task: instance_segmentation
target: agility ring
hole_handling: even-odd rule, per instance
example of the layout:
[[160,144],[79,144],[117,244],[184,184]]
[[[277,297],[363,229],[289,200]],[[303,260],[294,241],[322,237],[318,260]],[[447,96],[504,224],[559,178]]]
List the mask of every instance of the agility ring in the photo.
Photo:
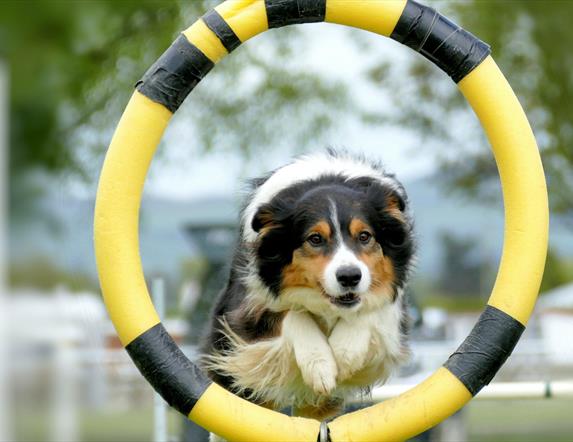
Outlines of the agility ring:
[[[544,175],[536,142],[523,110],[508,83],[490,55],[489,46],[430,8],[408,0],[228,0],[207,13],[184,32],[147,72],[139,83],[119,123],[108,151],[100,178],[95,211],[95,251],[104,299],[121,341],[143,375],[169,404],[206,429],[232,441],[313,441],[318,440],[359,441],[405,440],[437,424],[461,408],[490,381],[512,351],[524,329],[535,303],[545,262],[548,230],[548,205]],[[390,37],[412,48],[432,61],[452,78],[475,111],[489,139],[498,167],[504,195],[505,219],[504,246],[498,275],[488,304],[471,333],[444,365],[422,383],[398,397],[334,419],[327,425],[311,419],[291,417],[255,405],[237,397],[211,381],[183,354],[163,327],[148,294],[139,255],[138,220],[142,189],[150,161],[170,118],[193,88],[219,60],[248,39],[268,29],[293,24],[323,21],[356,27]]]

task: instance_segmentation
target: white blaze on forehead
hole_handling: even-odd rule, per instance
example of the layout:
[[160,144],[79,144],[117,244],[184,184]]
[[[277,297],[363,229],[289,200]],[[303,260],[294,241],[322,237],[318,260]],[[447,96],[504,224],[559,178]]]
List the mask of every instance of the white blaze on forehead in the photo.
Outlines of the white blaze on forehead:
[[271,201],[279,192],[293,185],[301,182],[315,179],[327,175],[340,175],[349,179],[364,177],[375,179],[396,191],[401,193],[400,187],[392,177],[384,175],[382,171],[365,161],[345,155],[333,156],[326,153],[322,153],[302,157],[287,165],[275,171],[256,191],[252,199],[244,211],[243,217],[244,239],[248,241],[254,241],[258,235],[251,226],[254,215],[260,206]]
[[347,290],[340,285],[336,276],[337,271],[343,267],[356,267],[360,269],[361,273],[361,278],[359,284],[353,291],[360,293],[366,292],[370,288],[371,278],[370,273],[368,268],[347,246],[344,242],[341,230],[341,226],[335,202],[330,199],[330,213],[331,221],[334,227],[337,249],[332,259],[325,269],[323,278],[324,280],[323,284],[325,289],[330,296],[343,295]]
[[342,234],[336,204],[330,197],[329,199],[330,207],[330,214],[331,222],[334,228],[335,235],[334,236],[338,244],[342,244],[343,242]]

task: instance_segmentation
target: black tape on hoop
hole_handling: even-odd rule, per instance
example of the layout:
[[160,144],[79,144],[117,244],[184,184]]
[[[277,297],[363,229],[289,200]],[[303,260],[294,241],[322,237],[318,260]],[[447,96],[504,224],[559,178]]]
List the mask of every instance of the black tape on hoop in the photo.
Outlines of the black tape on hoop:
[[430,7],[420,4],[413,0],[409,0],[390,38],[402,43],[420,53],[449,75],[456,83],[460,81],[484,60],[491,52],[488,45],[446,18]]
[[486,385],[491,381],[513,350],[525,328],[523,324],[497,308],[488,305],[480,317],[470,334],[460,346],[443,365],[458,378],[474,396]]
[[158,393],[165,399],[168,404],[187,416],[206,389],[211,385],[212,381],[205,376],[198,367],[187,358],[160,323],[143,333],[126,346],[127,351],[142,374]]
[[217,36],[227,51],[230,53],[240,45],[241,41],[232,29],[216,10],[212,9],[203,16],[202,18],[207,27]]
[[323,22],[325,18],[326,8],[326,0],[265,0],[265,5],[267,14],[268,28],[276,28],[288,25],[317,22]]
[[138,91],[152,100],[163,105],[172,112],[176,111],[187,96],[199,82],[213,67],[214,63],[196,47],[190,43],[184,35],[180,35],[173,43],[150,68],[136,85]]

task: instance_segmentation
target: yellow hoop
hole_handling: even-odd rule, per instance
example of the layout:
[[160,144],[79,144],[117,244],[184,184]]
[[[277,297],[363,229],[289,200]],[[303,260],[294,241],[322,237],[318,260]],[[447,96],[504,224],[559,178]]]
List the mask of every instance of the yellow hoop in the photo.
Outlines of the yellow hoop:
[[[534,307],[544,267],[548,230],[548,209],[545,179],[535,139],[521,106],[500,70],[481,45],[479,55],[474,53],[476,39],[435,12],[410,0],[282,0],[227,0],[183,32],[183,40],[177,40],[179,53],[187,53],[191,64],[180,63],[169,50],[156,64],[163,69],[150,70],[132,97],[116,129],[101,174],[95,210],[95,249],[103,296],[119,337],[140,369],[169,402],[201,426],[230,440],[243,441],[317,440],[320,423],[313,420],[286,416],[240,399],[207,379],[185,358],[163,330],[147,290],[139,256],[138,215],[143,185],[151,159],[173,112],[195,83],[217,62],[238,44],[272,27],[314,21],[324,21],[356,27],[394,38],[418,50],[449,73],[473,108],[488,136],[499,170],[504,196],[506,221],[503,253],[496,282],[485,313],[494,313],[498,332],[484,337],[500,343],[506,353],[494,355],[497,362],[479,374],[465,372],[467,359],[463,345],[447,363],[419,385],[398,397],[336,419],[329,424],[331,441],[403,440],[430,428],[460,409],[494,374],[513,348]],[[459,43],[472,43],[467,56],[453,68],[449,60],[459,52],[459,45],[440,58],[439,53],[459,36]],[[414,13],[429,18],[421,35],[398,33]],[[174,98],[161,88],[161,81],[181,83],[181,76],[195,80],[191,86],[183,84]],[[176,69],[166,78],[155,79],[175,60]],[[484,332],[479,321],[469,338],[483,338]],[[176,369],[170,371],[162,357],[173,358]],[[430,51],[426,49],[436,38],[441,43]],[[439,34],[444,30],[451,30],[452,36]],[[476,62],[468,67],[467,60]]]

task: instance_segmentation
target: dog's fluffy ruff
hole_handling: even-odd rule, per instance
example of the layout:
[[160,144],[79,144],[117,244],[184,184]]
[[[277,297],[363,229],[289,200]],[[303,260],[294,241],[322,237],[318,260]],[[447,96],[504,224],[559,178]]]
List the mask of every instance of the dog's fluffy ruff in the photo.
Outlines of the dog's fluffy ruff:
[[[309,333],[308,329],[283,331],[280,336],[251,343],[244,340],[231,329],[226,321],[222,321],[226,337],[231,344],[228,350],[219,353],[206,355],[204,359],[204,365],[207,369],[230,376],[234,379],[233,390],[238,394],[258,403],[268,404],[277,409],[289,406],[300,407],[321,407],[327,397],[318,395],[304,380],[295,356],[294,346],[288,337],[288,332]],[[331,397],[343,399],[363,387],[385,382],[393,367],[405,361],[408,354],[396,331],[402,318],[401,305],[397,302],[365,315],[356,315],[339,321],[326,332],[329,334],[328,343],[333,353],[333,358],[339,371],[343,370],[346,380],[339,383],[328,392]],[[356,359],[369,360],[357,374],[353,368]],[[327,373],[334,381],[337,376],[336,372]],[[352,338],[352,346],[344,342]],[[351,353],[348,349],[356,349],[356,354]],[[352,334],[348,332],[345,327],[351,327]],[[282,326],[288,326],[288,319]]]

